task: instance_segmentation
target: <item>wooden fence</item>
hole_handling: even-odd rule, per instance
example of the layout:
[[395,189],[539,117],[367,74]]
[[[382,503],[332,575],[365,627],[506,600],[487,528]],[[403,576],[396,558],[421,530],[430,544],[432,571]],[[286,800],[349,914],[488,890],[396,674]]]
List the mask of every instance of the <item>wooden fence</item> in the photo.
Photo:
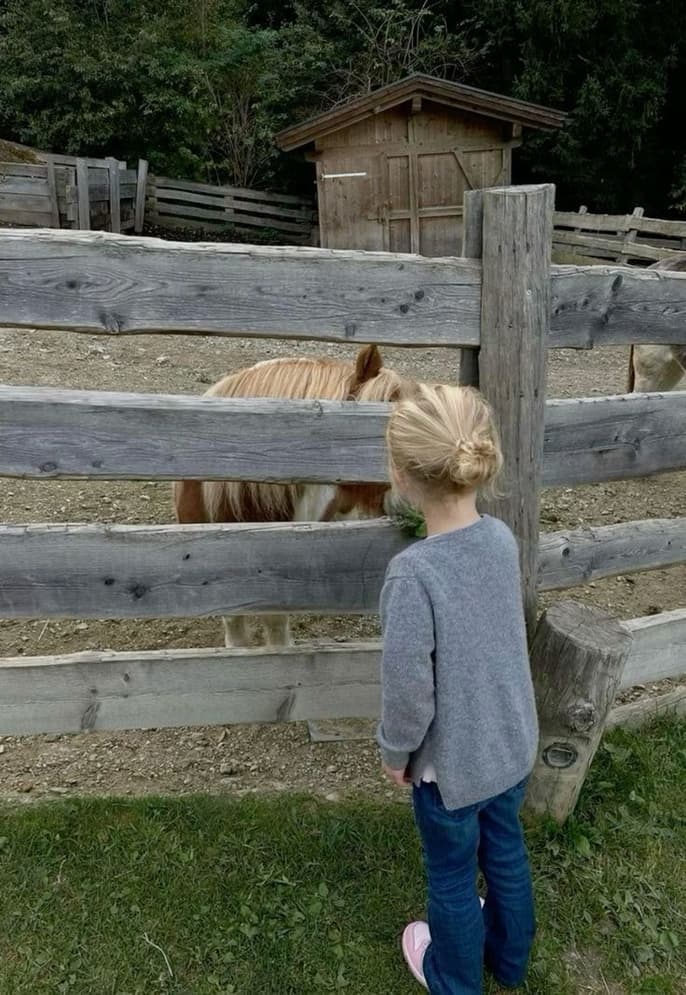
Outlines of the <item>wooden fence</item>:
[[[534,633],[537,591],[575,587],[592,579],[686,562],[686,517],[538,534],[541,486],[624,479],[686,467],[686,393],[545,401],[546,349],[641,342],[683,342],[686,275],[612,266],[551,266],[552,186],[470,191],[465,202],[465,252],[474,258],[433,259],[410,255],[296,248],[179,244],[100,233],[7,230],[1,233],[0,327],[41,328],[96,334],[179,333],[287,338],[465,349],[461,379],[477,379],[496,410],[507,458],[508,497],[488,508],[508,521],[520,539],[527,617]],[[388,560],[406,542],[391,524],[377,523],[182,526],[6,525],[0,528],[0,615],[7,617],[172,617],[284,611],[373,613]],[[386,481],[383,435],[388,410],[384,405],[139,395],[5,386],[0,391],[0,475],[30,478],[217,479],[332,481]],[[193,724],[375,716],[379,705],[377,644],[305,645],[282,652],[214,649],[85,654],[0,660],[0,732],[13,734]],[[596,624],[606,635],[604,687],[584,690],[591,699],[581,712],[549,718],[537,769],[538,805],[560,815],[558,770],[582,780],[617,687],[686,674],[686,608],[622,624],[626,646],[608,624]],[[584,652],[554,619],[543,620],[569,657]],[[539,652],[538,656],[564,684],[554,655]],[[550,673],[538,676],[539,688],[550,685]],[[568,791],[562,817],[574,800]]]
[[553,248],[555,252],[575,257],[599,259],[625,264],[639,264],[644,266],[661,259],[669,258],[673,253],[686,251],[686,220],[667,220],[644,217],[644,208],[636,207],[630,215],[589,214],[583,205],[578,212],[554,212]]
[[114,159],[103,160],[50,155],[40,164],[18,163],[0,163],[0,224],[60,228],[100,229],[118,232],[134,230],[135,216],[140,170],[129,170],[125,164]]
[[250,232],[269,230],[284,236],[294,243],[310,243],[315,222],[315,209],[313,201],[309,198],[227,186],[220,186],[150,175],[147,182],[146,217],[149,223],[166,228],[193,228],[205,230],[233,228]]

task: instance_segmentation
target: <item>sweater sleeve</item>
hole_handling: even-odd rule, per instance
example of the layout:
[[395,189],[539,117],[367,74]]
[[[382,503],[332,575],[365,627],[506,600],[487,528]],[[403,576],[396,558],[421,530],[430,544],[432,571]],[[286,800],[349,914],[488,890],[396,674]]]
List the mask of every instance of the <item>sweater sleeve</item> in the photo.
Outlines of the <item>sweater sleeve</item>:
[[394,770],[404,769],[409,762],[410,754],[420,747],[433,719],[435,710],[434,663],[433,656],[435,644],[433,612],[426,590],[419,580],[409,575],[400,575],[387,580],[381,593],[381,616],[383,632],[383,646],[381,672],[382,690],[382,712],[377,737],[384,762]]

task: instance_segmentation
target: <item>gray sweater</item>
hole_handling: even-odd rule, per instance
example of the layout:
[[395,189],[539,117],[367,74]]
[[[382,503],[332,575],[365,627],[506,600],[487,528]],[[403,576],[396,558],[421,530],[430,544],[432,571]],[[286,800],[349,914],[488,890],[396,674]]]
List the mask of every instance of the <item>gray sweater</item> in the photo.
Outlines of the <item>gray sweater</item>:
[[381,597],[381,613],[384,639],[382,665],[382,714],[377,736],[384,761],[395,770],[409,766],[413,782],[418,783],[424,771],[432,766],[446,809],[460,808],[490,798],[514,786],[531,772],[537,750],[538,726],[528,659],[516,539],[506,525],[496,518],[485,516],[466,528],[432,536],[402,551],[389,564]]

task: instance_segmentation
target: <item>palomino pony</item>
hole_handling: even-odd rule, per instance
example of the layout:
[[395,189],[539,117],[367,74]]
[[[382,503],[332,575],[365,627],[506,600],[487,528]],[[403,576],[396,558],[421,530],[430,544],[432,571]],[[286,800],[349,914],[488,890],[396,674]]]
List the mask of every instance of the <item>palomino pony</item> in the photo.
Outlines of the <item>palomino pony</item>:
[[[222,481],[179,481],[172,486],[177,521],[182,523],[330,521],[343,518],[376,517],[383,515],[389,486],[384,484],[351,484],[327,485],[284,483],[265,483],[226,480]],[[397,373],[384,367],[381,355],[376,345],[360,349],[355,363],[323,358],[286,358],[265,361],[226,376],[207,391],[206,396],[306,399],[357,400],[363,402],[393,402],[412,395],[416,389],[416,382],[402,379]],[[288,615],[264,615],[262,619],[267,645],[282,646],[291,643]],[[223,618],[226,646],[250,646],[249,622],[244,615]]]
[[[671,390],[677,386],[686,372],[686,344],[678,345],[655,345],[637,344],[631,346],[629,365],[628,392],[645,392]],[[686,253],[681,253],[666,260],[660,260],[647,268],[667,271],[686,272]]]

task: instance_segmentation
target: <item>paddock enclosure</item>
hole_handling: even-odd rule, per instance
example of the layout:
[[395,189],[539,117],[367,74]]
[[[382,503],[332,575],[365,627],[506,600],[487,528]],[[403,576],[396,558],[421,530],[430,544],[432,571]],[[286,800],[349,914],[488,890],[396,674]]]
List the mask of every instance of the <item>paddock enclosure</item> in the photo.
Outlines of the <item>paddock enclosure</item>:
[[[528,612],[532,626],[537,595],[640,571],[670,568],[669,610],[628,622],[634,639],[620,680],[621,688],[686,673],[686,613],[683,604],[686,521],[677,516],[686,456],[686,394],[543,399],[546,350],[619,347],[632,341],[675,342],[682,340],[686,276],[614,267],[551,266],[552,189],[540,187],[491,190],[466,196],[466,258],[433,259],[384,253],[175,244],[89,232],[3,231],[1,319],[10,341],[53,343],[58,366],[65,331],[81,332],[82,351],[110,348],[107,337],[158,335],[160,354],[149,362],[156,373],[164,369],[164,336],[179,333],[214,337],[201,343],[205,367],[231,336],[261,355],[259,339],[314,339],[313,353],[375,341],[415,368],[413,357],[441,348],[446,380],[457,380],[459,349],[479,350],[479,382],[497,409],[510,459],[508,499],[493,510],[510,521],[522,541]],[[143,634],[150,619],[205,619],[230,611],[373,615],[387,559],[404,541],[390,523],[270,526],[66,525],[36,522],[29,499],[10,514],[15,524],[2,527],[0,607],[11,647],[22,625],[58,626],[61,619],[98,620],[125,618]],[[237,401],[61,389],[45,370],[44,387],[2,387],[0,471],[16,495],[57,487],[97,487],[103,499],[88,515],[115,520],[119,481],[198,478],[384,480],[383,406]],[[31,638],[25,655],[3,659],[0,735],[374,715],[378,707],[378,646],[372,641],[303,643],[285,653],[178,649],[36,656],[50,647]],[[608,509],[617,488],[642,485],[645,475],[651,475],[635,521],[538,533],[540,489],[554,486],[570,503],[594,484],[606,488]],[[663,481],[674,501],[660,519],[652,518]],[[542,520],[555,526],[555,515],[544,491]],[[75,502],[65,504],[64,520],[82,520]],[[463,378],[473,375],[474,364],[463,363]],[[194,339],[185,339],[192,369]],[[224,368],[197,375],[215,380]]]

